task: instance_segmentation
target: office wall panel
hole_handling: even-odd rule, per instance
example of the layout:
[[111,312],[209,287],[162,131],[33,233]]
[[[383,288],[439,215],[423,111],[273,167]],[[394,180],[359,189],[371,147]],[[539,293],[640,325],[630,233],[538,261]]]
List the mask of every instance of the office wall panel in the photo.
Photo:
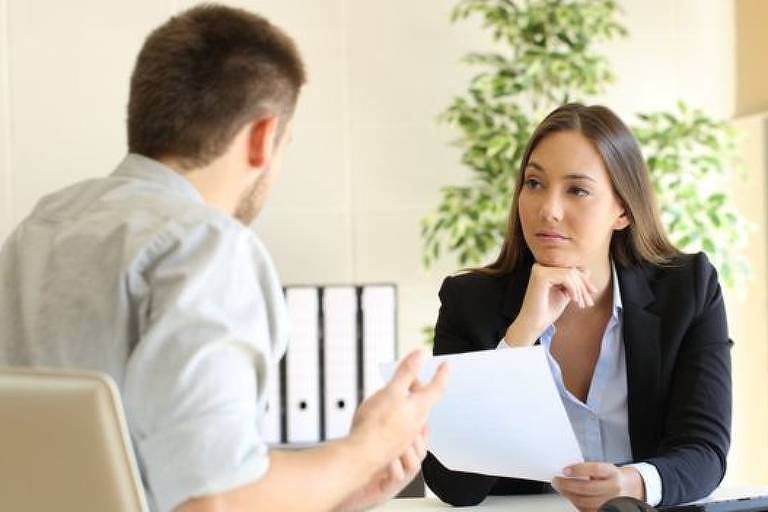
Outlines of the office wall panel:
[[8,45],[9,41],[8,16],[8,0],[0,0],[0,241],[4,240],[12,228],[13,206],[13,185],[10,172],[11,165],[10,116],[11,95],[9,85],[9,64],[8,60],[9,50]]
[[768,74],[765,70],[765,56],[768,51],[768,33],[765,29],[765,23],[768,18],[768,3],[763,0],[737,0],[735,4],[736,14],[736,59],[737,73],[736,96],[736,110],[739,115],[746,115],[768,109]]
[[739,208],[753,226],[745,252],[751,267],[751,276],[743,288],[726,292],[726,298],[730,334],[735,343],[732,351],[734,399],[733,444],[729,459],[731,464],[727,477],[729,482],[761,484],[768,480],[768,396],[765,392],[768,382],[768,301],[768,179],[768,112],[735,119],[734,124],[741,134],[739,145],[745,179],[731,181],[732,192],[739,198]]

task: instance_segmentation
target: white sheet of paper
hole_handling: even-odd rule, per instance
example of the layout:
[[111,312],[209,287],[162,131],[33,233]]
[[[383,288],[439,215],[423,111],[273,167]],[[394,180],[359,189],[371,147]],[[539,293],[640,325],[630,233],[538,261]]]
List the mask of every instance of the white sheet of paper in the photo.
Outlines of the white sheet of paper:
[[[452,470],[543,481],[550,481],[555,476],[562,475],[562,469],[571,464],[583,462],[581,451],[551,374],[543,347],[536,347],[481,351],[434,357],[425,360],[420,375],[422,382],[431,378],[440,362],[449,360],[450,374],[443,398],[432,410],[429,420],[430,433],[427,443],[429,451],[445,466]],[[382,375],[388,381],[395,371],[397,363],[382,364]]]

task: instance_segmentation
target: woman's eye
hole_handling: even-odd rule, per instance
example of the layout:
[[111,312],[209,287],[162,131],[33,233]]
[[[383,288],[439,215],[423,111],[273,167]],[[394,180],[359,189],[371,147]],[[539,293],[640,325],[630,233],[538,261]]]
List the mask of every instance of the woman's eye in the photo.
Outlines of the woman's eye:
[[540,183],[537,179],[533,178],[529,178],[525,180],[524,184],[527,188],[531,189],[535,189],[539,187]]
[[590,194],[589,190],[579,187],[574,187],[570,189],[571,193],[579,197],[585,197],[590,195]]

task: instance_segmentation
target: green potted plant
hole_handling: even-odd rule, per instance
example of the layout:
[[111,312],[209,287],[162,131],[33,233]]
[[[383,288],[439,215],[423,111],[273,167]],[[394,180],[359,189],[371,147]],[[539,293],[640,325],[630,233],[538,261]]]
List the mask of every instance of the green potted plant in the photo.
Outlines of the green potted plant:
[[[608,60],[597,50],[597,46],[628,34],[619,21],[620,12],[615,0],[459,0],[452,13],[453,22],[478,15],[493,38],[495,51],[468,54],[464,61],[480,70],[463,95],[456,97],[439,118],[460,132],[456,144],[463,149],[462,161],[471,172],[467,184],[443,187],[438,207],[422,220],[423,264],[427,268],[445,253],[455,257],[460,268],[483,264],[496,254],[502,241],[513,188],[525,145],[539,120],[556,106],[569,101],[586,101],[601,94],[614,77]],[[684,252],[704,250],[718,269],[726,286],[732,287],[747,275],[748,267],[739,250],[747,234],[747,224],[724,190],[725,180],[733,175],[735,132],[726,124],[680,102],[676,111],[640,114],[634,130],[646,157],[666,228],[673,242]]]

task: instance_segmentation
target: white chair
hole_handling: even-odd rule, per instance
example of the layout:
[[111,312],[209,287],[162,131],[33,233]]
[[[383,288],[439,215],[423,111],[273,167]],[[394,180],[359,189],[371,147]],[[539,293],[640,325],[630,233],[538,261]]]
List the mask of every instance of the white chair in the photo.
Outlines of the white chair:
[[9,368],[0,368],[0,509],[9,511],[104,512],[146,512],[147,507],[117,389],[108,376],[94,372]]

